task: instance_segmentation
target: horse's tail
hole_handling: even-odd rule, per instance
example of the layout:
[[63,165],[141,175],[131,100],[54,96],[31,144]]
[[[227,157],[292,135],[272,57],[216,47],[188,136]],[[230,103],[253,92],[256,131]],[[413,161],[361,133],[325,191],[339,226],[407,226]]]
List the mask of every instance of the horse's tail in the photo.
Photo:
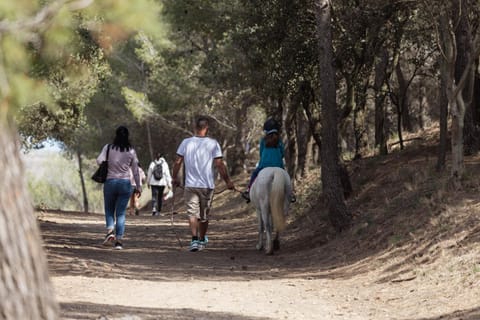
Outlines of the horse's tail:
[[285,186],[287,182],[283,170],[275,170],[273,179],[272,184],[270,196],[270,205],[273,223],[273,225],[277,232],[283,231],[285,228],[285,223],[284,204],[286,195],[285,192]]

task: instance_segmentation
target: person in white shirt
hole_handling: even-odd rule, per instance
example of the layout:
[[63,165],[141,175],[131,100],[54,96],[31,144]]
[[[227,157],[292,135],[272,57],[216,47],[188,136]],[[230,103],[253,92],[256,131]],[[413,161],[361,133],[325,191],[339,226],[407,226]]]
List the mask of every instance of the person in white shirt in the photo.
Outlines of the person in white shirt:
[[214,179],[214,165],[227,185],[228,189],[234,190],[235,188],[228,175],[227,169],[223,161],[223,157],[221,148],[218,142],[214,139],[207,136],[209,125],[209,120],[205,117],[199,117],[196,122],[195,132],[195,136],[184,139],[179,146],[177,150],[177,155],[173,166],[172,179],[174,186],[180,186],[178,175],[183,163],[185,166],[184,198],[189,216],[189,222],[192,238],[189,249],[192,252],[204,249],[208,241],[207,232],[209,220],[209,215],[215,186]]
[[[155,158],[150,164],[147,173],[147,187],[151,188],[152,196],[152,216],[156,216],[159,215],[162,209],[163,200],[163,196],[165,192],[165,188],[172,188],[172,179],[170,173],[169,167],[167,162],[164,158],[161,153],[157,153]],[[156,165],[161,165],[161,178],[157,179],[154,173]]]

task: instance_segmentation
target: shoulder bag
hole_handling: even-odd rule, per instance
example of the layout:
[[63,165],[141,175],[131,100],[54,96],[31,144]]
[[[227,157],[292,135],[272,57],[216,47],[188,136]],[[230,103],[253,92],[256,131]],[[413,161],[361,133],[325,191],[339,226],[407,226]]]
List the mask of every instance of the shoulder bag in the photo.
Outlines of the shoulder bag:
[[92,178],[95,181],[99,183],[104,183],[106,180],[108,172],[108,159],[109,155],[110,143],[107,147],[106,160],[101,163],[99,167],[93,175]]

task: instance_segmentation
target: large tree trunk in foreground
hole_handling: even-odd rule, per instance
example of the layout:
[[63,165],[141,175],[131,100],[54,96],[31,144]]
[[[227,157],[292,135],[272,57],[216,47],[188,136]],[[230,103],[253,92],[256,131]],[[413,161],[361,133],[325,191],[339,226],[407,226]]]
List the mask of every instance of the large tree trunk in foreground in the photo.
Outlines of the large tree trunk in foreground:
[[316,0],[317,35],[319,55],[321,96],[322,102],[322,125],[321,134],[322,138],[321,157],[321,162],[322,166],[321,173],[323,192],[326,198],[330,221],[337,231],[342,231],[350,226],[352,218],[345,203],[344,194],[339,173],[338,138],[338,123],[336,99],[335,74],[333,66],[333,52],[331,32],[331,4],[329,0]]
[[23,177],[23,168],[19,154],[19,145],[16,133],[7,123],[4,115],[0,112],[0,166],[3,176],[0,183],[2,192],[0,194],[0,319],[33,319],[37,320],[58,318],[58,307],[55,301],[47,270],[47,264],[37,223]]

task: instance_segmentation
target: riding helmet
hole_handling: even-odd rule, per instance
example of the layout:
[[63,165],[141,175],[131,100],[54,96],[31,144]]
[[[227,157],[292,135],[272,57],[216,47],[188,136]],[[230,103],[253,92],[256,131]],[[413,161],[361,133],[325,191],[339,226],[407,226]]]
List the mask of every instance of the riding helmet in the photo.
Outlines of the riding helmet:
[[263,128],[266,134],[277,132],[280,130],[280,125],[276,120],[272,118],[268,118],[265,122]]

